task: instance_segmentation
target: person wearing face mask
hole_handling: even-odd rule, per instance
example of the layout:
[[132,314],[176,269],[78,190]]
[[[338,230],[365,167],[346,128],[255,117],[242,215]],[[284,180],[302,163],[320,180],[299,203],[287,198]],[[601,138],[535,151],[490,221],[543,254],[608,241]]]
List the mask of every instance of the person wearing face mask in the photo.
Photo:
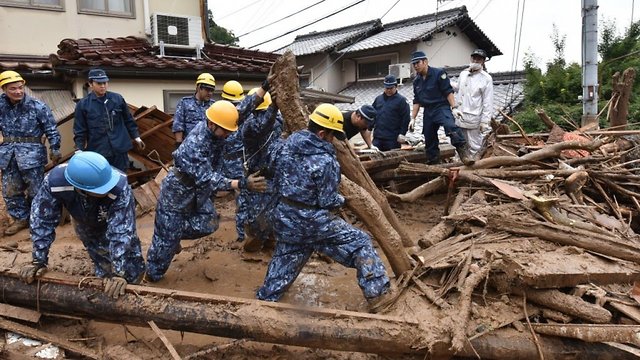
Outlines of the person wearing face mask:
[[457,89],[456,103],[458,107],[454,113],[456,121],[456,125],[462,129],[468,142],[469,151],[471,156],[476,156],[482,145],[485,135],[490,129],[490,123],[493,111],[493,81],[491,76],[486,72],[485,63],[488,57],[486,52],[481,49],[476,49],[471,54],[471,62],[468,68],[461,72]]

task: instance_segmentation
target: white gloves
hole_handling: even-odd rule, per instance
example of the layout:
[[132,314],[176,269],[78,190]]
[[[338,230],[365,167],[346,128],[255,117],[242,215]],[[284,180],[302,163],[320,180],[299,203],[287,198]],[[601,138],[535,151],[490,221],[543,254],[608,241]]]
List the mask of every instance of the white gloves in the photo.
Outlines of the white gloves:
[[416,118],[412,118],[409,123],[408,128],[410,132],[414,131],[414,129]]
[[140,149],[143,150],[144,150],[146,145],[145,144],[140,137],[138,137],[133,140],[137,143],[137,144]]
[[380,150],[374,145],[372,145],[368,148],[371,150],[378,152],[380,152]]
[[396,141],[400,144],[406,143],[406,138],[403,134],[399,134]]
[[479,129],[482,134],[489,133],[492,129],[489,123],[484,123],[484,122],[480,124],[480,128]]

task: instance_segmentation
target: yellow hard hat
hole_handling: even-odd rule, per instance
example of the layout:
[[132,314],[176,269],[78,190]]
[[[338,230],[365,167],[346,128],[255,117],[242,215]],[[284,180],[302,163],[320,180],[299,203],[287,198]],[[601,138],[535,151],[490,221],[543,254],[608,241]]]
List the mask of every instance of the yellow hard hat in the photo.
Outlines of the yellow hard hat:
[[334,105],[326,103],[323,103],[318,106],[309,117],[311,121],[325,128],[331,129],[336,131],[343,134],[343,127],[344,121],[343,116],[340,110]]
[[201,73],[198,77],[196,82],[196,86],[200,84],[204,84],[215,88],[215,78],[209,73]]
[[241,84],[238,81],[232,80],[226,82],[223,87],[221,96],[226,99],[232,101],[240,101],[244,99],[244,91]]
[[208,120],[221,127],[229,131],[235,131],[239,128],[237,123],[239,116],[238,112],[236,108],[231,102],[224,100],[220,100],[213,103],[206,111],[206,115]]
[[[267,109],[268,106],[271,105],[272,101],[271,95],[267,92],[266,92],[263,98],[263,102],[257,106],[255,110],[263,110]],[[254,88],[249,91],[248,95],[251,95],[255,93],[259,88]]]
[[20,81],[24,84],[27,82],[22,78],[20,74],[14,71],[8,70],[1,73],[0,74],[0,87],[2,87],[6,84],[7,84]]

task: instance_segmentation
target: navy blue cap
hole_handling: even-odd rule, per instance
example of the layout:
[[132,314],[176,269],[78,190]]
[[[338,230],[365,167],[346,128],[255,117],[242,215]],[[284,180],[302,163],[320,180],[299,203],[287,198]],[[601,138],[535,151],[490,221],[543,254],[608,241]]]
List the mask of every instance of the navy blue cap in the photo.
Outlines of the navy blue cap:
[[397,80],[395,76],[393,75],[387,75],[384,79],[384,84],[385,88],[389,88],[397,86]]
[[108,82],[109,80],[104,70],[100,69],[91,69],[88,74],[88,78],[90,81],[101,82]]
[[426,60],[427,58],[426,54],[422,51],[416,51],[412,53],[411,58],[411,62],[412,64],[420,60]]
[[375,120],[375,119],[377,112],[375,108],[371,105],[362,105],[357,111],[367,122],[370,126]]

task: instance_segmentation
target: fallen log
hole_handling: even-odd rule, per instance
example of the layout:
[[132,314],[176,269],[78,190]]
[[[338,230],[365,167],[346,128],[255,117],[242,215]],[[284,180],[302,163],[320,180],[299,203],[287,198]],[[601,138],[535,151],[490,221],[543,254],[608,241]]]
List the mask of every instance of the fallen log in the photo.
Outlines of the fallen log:
[[364,189],[358,186],[343,175],[340,184],[340,193],[349,195],[345,197],[347,207],[352,211],[366,224],[368,229],[379,244],[391,266],[396,277],[398,277],[405,272],[411,270],[411,265],[409,257],[403,247],[402,241],[397,233],[393,229],[379,207]]
[[460,353],[463,349],[467,341],[467,330],[471,309],[472,295],[475,288],[477,286],[487,277],[491,269],[491,264],[484,265],[485,266],[468,276],[464,282],[464,284],[460,290],[460,295],[457,306],[457,310],[451,318],[451,331],[452,341],[451,350],[456,354]]
[[496,214],[496,216],[488,217],[487,226],[492,229],[498,230],[520,235],[535,237],[557,243],[562,245],[575,246],[597,253],[621,259],[640,263],[640,248],[627,243],[623,243],[614,237],[605,237],[604,235],[570,227],[535,221],[520,219],[513,219],[507,216],[501,216]]
[[588,342],[612,342],[632,344],[637,346],[640,345],[640,326],[634,325],[574,324],[531,324],[536,333],[555,336],[577,339]]
[[82,282],[82,288],[78,286],[79,278],[49,273],[38,282],[27,284],[18,279],[17,275],[2,273],[0,277],[0,285],[3,295],[3,301],[14,305],[40,309],[49,312],[88,317],[97,320],[148,327],[147,321],[154,321],[160,328],[241,339],[246,338],[262,342],[338,350],[388,354],[417,353],[412,345],[424,338],[418,322],[393,317],[337,310],[300,308],[285,304],[133,285],[127,285],[126,292],[116,302],[103,293],[101,280],[90,280]]
[[443,177],[439,177],[419,186],[413,190],[407,193],[401,194],[392,193],[387,191],[386,194],[387,198],[391,200],[406,202],[413,202],[425,196],[444,190],[446,187],[446,181]]

